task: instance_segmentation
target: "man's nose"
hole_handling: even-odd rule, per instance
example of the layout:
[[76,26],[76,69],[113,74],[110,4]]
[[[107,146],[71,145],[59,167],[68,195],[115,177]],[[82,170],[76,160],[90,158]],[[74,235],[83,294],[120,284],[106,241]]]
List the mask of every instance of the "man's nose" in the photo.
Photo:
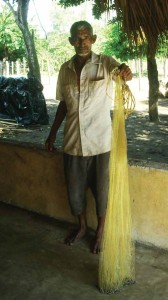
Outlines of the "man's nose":
[[79,39],[79,45],[82,46],[85,42],[85,40],[83,39]]

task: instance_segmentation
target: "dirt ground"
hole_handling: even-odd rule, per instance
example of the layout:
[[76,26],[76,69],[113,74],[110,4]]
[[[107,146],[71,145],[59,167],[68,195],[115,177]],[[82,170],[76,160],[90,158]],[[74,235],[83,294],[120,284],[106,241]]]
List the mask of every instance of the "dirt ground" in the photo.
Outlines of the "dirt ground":
[[[159,122],[155,123],[149,122],[148,111],[148,83],[146,78],[141,83],[141,87],[138,80],[133,80],[129,85],[136,100],[136,105],[135,110],[126,121],[126,129],[128,145],[128,158],[130,162],[137,162],[141,161],[144,165],[152,162],[167,164],[168,162],[168,98],[159,99],[158,105],[159,115]],[[21,126],[12,121],[7,121],[0,118],[0,139],[4,141],[20,143],[31,146],[36,146],[44,149],[44,143],[47,137],[57,109],[57,103],[54,99],[55,83],[53,79],[52,84],[53,85],[45,83],[43,92],[46,99],[47,109],[49,117],[49,125],[32,125],[27,127]],[[61,150],[63,135],[63,126],[61,126],[56,144],[56,146]]]

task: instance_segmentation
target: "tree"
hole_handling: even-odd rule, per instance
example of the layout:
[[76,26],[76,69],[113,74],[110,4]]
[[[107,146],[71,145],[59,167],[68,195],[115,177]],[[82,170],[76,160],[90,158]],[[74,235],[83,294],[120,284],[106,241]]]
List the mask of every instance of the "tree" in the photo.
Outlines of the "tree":
[[114,17],[113,21],[108,23],[106,34],[106,42],[104,43],[103,52],[104,54],[115,57],[116,58],[120,61],[122,62],[126,62],[130,60],[134,60],[135,62],[136,69],[136,73],[138,73],[139,81],[139,89],[141,85],[142,65],[142,60],[145,56],[146,43],[140,41],[138,45],[136,47],[134,42],[129,40],[127,34],[122,30],[121,26],[121,22],[119,23]]
[[150,44],[148,44],[147,51],[147,65],[149,84],[149,118],[151,122],[155,122],[158,121],[158,98],[159,86],[158,73],[156,60],[155,55],[156,55],[156,51],[157,43],[154,49],[154,47],[150,47]]
[[146,46],[145,42],[138,44],[136,48],[135,43],[129,40],[127,34],[123,31],[121,27],[121,23],[117,21],[114,18],[114,21],[109,22],[108,29],[106,35],[106,41],[104,44],[104,52],[106,55],[110,55],[114,56],[122,61],[126,61],[134,59],[140,57],[144,57],[146,50]]
[[34,31],[30,32],[27,20],[28,11],[29,3],[30,0],[3,0],[9,8],[13,14],[14,15],[15,21],[21,31],[23,35],[24,40],[27,54],[28,65],[29,69],[29,76],[34,76],[38,79],[41,80],[40,69],[36,51],[34,40]]
[[163,58],[163,64],[164,78],[166,78],[168,74],[167,66],[168,56],[168,40],[166,35],[165,33],[162,37],[162,39],[158,38],[157,53],[157,57],[162,58]]
[[0,12],[0,60],[6,59],[10,61],[15,61],[18,59],[22,59],[26,57],[26,54],[24,42],[22,34],[15,22],[12,14],[6,6],[3,10],[4,11]]
[[158,76],[157,66],[155,57],[158,41],[158,37],[162,38],[164,34],[168,29],[168,17],[167,19],[168,11],[168,1],[159,1],[161,0],[150,1],[142,0],[140,1],[134,0],[132,4],[131,1],[126,1],[114,0],[118,18],[122,17],[122,22],[124,31],[127,32],[128,37],[132,36],[136,44],[139,38],[147,41],[147,65],[148,69],[149,89],[149,117],[150,121],[154,122],[158,121],[158,89],[159,85]]

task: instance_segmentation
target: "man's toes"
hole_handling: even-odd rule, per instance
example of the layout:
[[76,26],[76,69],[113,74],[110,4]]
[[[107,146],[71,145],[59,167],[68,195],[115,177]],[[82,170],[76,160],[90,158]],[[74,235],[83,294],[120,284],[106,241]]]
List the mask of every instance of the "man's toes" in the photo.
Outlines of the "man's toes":
[[100,246],[99,242],[96,242],[93,248],[92,253],[95,254],[99,254],[100,250]]
[[64,241],[65,244],[70,246],[73,245],[73,239],[69,237],[67,237]]

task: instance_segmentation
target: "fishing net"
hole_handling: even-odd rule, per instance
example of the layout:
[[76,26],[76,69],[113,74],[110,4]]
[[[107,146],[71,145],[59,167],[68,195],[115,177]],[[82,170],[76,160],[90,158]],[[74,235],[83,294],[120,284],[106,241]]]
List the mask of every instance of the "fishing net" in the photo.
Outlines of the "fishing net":
[[113,293],[121,289],[126,284],[130,284],[134,282],[134,247],[132,239],[132,229],[131,214],[129,190],[127,154],[127,145],[125,129],[125,117],[134,110],[135,100],[130,91],[127,85],[122,83],[120,78],[118,75],[115,79],[116,83],[115,91],[113,117],[112,140],[112,147],[110,159],[110,169],[109,190],[107,211],[101,248],[99,264],[99,287],[101,292],[106,293]]

